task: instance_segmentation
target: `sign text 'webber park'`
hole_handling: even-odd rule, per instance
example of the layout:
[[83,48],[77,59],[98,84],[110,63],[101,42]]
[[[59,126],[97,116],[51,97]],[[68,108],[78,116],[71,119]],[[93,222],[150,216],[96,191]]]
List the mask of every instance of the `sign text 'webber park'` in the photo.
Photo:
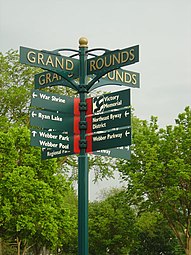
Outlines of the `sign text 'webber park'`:
[[24,64],[28,64],[28,65],[37,67],[57,73],[64,77],[70,77],[72,73],[73,77],[74,75],[79,76],[79,60],[77,59],[72,58],[60,55],[50,51],[41,51],[34,49],[24,47],[20,47],[20,62]]
[[70,135],[59,132],[42,130],[41,130],[31,129],[31,146],[36,146],[46,148],[60,149],[69,150],[73,151],[73,136],[68,136]]

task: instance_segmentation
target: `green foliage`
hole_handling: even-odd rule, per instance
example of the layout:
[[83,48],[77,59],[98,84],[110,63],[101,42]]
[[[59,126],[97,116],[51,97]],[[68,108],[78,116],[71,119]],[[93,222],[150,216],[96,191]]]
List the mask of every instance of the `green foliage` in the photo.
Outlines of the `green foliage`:
[[159,129],[157,123],[157,119],[153,117],[149,123],[136,119],[134,121],[132,155],[131,161],[119,163],[119,168],[122,173],[123,177],[127,182],[127,187],[132,204],[135,204],[143,210],[158,210],[164,217],[173,231],[185,253],[187,252],[189,240],[191,240],[191,229],[190,225],[191,213],[191,111],[189,107],[186,107],[184,112],[178,116],[175,127],[167,126],[166,129]]
[[32,88],[33,81],[33,77],[35,72],[33,68],[27,67],[18,63],[18,55],[17,51],[10,50],[4,56],[0,52],[0,63],[1,67],[0,82],[0,104],[1,110],[0,114],[1,122],[1,128],[2,130],[9,125],[16,122],[20,124],[28,124],[28,111],[29,107],[30,91]]
[[[1,177],[0,186],[0,192],[2,196],[0,203],[0,222],[1,236],[5,239],[13,240],[17,239],[24,241],[26,246],[35,245],[45,245],[48,247],[62,247],[63,244],[67,244],[73,235],[77,236],[77,207],[74,198],[74,194],[71,188],[71,183],[67,182],[64,176],[56,173],[58,166],[55,160],[43,161],[40,160],[40,150],[29,145],[29,130],[25,127],[14,128],[9,129],[8,133],[0,132],[0,137],[3,147],[0,152]],[[70,202],[68,199],[70,196]]]
[[89,224],[90,250],[90,254],[94,255],[101,254],[99,255],[111,254],[115,255],[120,254],[125,254],[129,251],[133,241],[133,237],[135,232],[134,226],[135,218],[133,211],[127,203],[125,193],[122,191],[115,190],[115,191],[109,194],[103,201],[91,203],[89,209]]
[[167,223],[159,212],[152,212],[147,211],[143,212],[139,212],[136,218],[136,223],[135,223],[137,230],[137,236],[129,255],[137,255],[141,254],[150,255],[156,255],[160,254],[169,255],[180,255],[180,249],[178,253],[176,250],[177,246],[178,248],[178,243],[176,238],[174,236]]
[[[0,141],[1,145],[0,150],[0,187],[2,196],[0,203],[1,207],[0,218],[0,228],[3,238],[13,240],[17,238],[18,242],[24,250],[31,245],[34,253],[38,253],[43,246],[50,247],[53,251],[56,246],[61,248],[64,253],[68,254],[73,252],[76,253],[77,241],[77,199],[71,187],[71,183],[66,181],[66,177],[71,180],[77,179],[77,156],[63,157],[51,160],[41,161],[41,149],[30,146],[29,125],[29,118],[31,91],[34,87],[34,75],[42,70],[26,66],[19,63],[19,55],[17,51],[11,50],[4,55],[0,52],[0,62],[1,66],[0,81]],[[108,168],[109,159],[105,160],[104,158],[92,156],[89,162],[90,167],[95,171],[95,179],[101,179],[112,175],[113,167]],[[73,91],[63,86],[54,86],[56,87],[45,88],[46,91],[64,95],[77,96]],[[67,177],[70,173],[70,178]]]

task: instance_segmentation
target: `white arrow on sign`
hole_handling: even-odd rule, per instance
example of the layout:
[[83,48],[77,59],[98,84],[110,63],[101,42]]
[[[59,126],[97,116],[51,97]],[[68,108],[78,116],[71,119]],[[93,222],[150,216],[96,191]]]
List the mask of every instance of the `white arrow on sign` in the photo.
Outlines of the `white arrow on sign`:
[[125,133],[126,138],[127,136],[131,133],[126,130]]
[[33,138],[34,137],[35,137],[37,133],[36,131],[32,131]]
[[34,91],[32,94],[33,99],[34,98],[38,97],[38,96]]
[[127,117],[130,113],[127,111],[125,111],[125,117]]
[[31,114],[33,116],[31,117],[36,117],[37,115],[33,110]]

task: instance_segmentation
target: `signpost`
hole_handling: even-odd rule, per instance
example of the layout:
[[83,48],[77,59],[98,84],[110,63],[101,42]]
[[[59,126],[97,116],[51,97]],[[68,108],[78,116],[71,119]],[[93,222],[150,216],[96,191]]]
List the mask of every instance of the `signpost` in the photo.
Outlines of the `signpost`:
[[[44,69],[44,72],[35,76],[35,90],[32,91],[31,105],[39,109],[31,109],[30,116],[30,124],[39,128],[37,129],[31,129],[31,145],[34,146],[42,147],[42,159],[46,159],[75,154],[79,154],[78,159],[78,255],[88,255],[88,160],[87,153],[94,153],[100,155],[105,155],[127,159],[130,159],[130,155],[131,135],[130,91],[130,90],[119,91],[92,98],[87,98],[87,94],[94,89],[105,85],[112,84],[138,88],[140,80],[139,74],[135,72],[119,69],[124,66],[133,64],[139,61],[139,46],[137,45],[127,48],[112,51],[106,50],[103,55],[90,58],[87,57],[93,55],[91,50],[88,51],[88,42],[86,38],[80,38],[79,43],[79,50],[69,50],[76,52],[70,57],[66,57],[59,53],[65,49],[50,51],[41,51],[24,47],[20,47],[20,62],[32,66]],[[79,94],[79,98],[72,98],[65,96],[41,91],[36,89],[38,89],[57,85],[67,86],[75,90]]]

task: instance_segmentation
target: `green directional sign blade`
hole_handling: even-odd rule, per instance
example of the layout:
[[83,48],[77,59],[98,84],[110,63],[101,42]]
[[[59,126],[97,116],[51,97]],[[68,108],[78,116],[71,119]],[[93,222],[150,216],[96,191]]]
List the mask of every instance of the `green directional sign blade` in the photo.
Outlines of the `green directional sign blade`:
[[42,153],[41,155],[43,160],[47,159],[56,158],[63,156],[67,156],[75,154],[74,153],[74,151],[70,150],[72,151],[62,149],[58,150],[59,149],[48,149],[44,148],[42,149]]
[[94,89],[98,88],[102,86],[109,85],[114,85],[125,86],[135,88],[139,88],[140,86],[140,74],[135,72],[129,71],[122,69],[118,69],[110,72],[103,76],[91,87],[90,91]]
[[34,49],[24,47],[20,47],[20,62],[24,64],[41,68],[50,71],[54,72],[69,80],[70,80],[71,75],[74,79],[74,77],[79,77],[79,60],[77,59],[72,58],[60,55],[50,51],[42,51]]
[[[34,81],[35,89],[43,88],[48,87],[61,85],[59,86],[66,86],[71,88],[75,88],[70,84],[72,83],[69,82],[60,75],[56,74],[58,73],[51,72],[46,71],[35,75],[34,77]],[[72,80],[72,82],[76,85],[78,85],[79,81],[77,80]]]
[[88,98],[87,101],[88,106],[90,109],[88,110],[88,114],[95,114],[101,113],[99,114],[112,110],[116,110],[120,108],[129,107],[130,105],[130,89],[126,89],[128,90],[123,90],[111,93],[101,95],[101,96],[96,97],[92,98]]
[[[100,114],[96,114],[92,115],[86,117],[88,128],[87,129],[94,133],[100,131],[105,131],[110,129],[122,127],[131,125],[131,109],[129,108],[125,108],[117,111],[111,111],[104,113]],[[91,128],[89,128],[90,125]]]
[[46,92],[38,90],[34,90],[32,91],[31,102],[31,106],[35,106],[41,108],[47,109],[55,111],[64,112],[70,114],[74,114],[74,98],[66,96],[62,96],[57,94],[51,93]]
[[87,135],[88,146],[87,151],[88,152],[95,151],[99,150],[106,149],[114,148],[122,146],[127,146],[131,145],[131,129],[129,126],[128,128],[124,128],[116,130],[112,130],[108,132],[104,133],[100,133],[89,135]]
[[73,137],[70,136],[66,134],[60,132],[41,130],[31,129],[31,146],[36,146],[46,148],[50,148],[67,150],[72,151],[73,149]]
[[100,77],[111,71],[119,68],[124,66],[133,64],[139,61],[139,47],[138,45],[120,50],[110,51],[100,56],[95,57],[87,60],[87,74],[95,74],[99,76]]
[[106,156],[115,158],[119,158],[129,160],[131,159],[131,152],[129,146],[127,147],[122,146],[122,147],[115,148],[102,150],[91,152],[95,155]]
[[40,110],[31,109],[30,116],[30,125],[47,129],[51,129],[65,131],[71,132],[72,135],[74,128],[74,116],[68,115],[63,114],[50,111],[46,111]]

